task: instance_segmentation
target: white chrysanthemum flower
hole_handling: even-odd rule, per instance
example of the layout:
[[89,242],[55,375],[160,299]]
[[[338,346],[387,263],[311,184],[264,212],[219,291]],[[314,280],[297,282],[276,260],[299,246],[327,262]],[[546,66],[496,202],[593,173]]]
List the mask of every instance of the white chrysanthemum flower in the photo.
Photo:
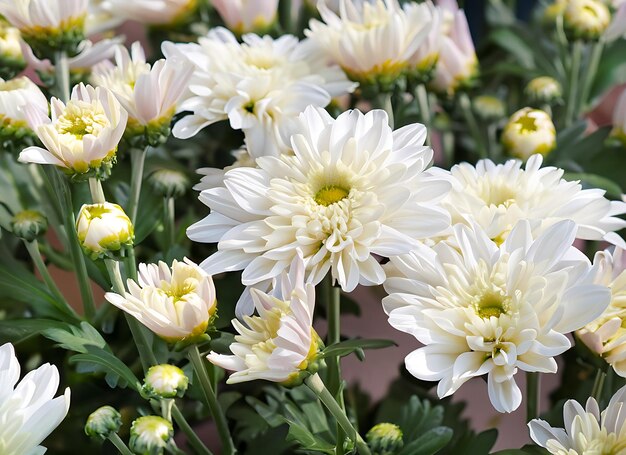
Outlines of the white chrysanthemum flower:
[[7,454],[42,455],[47,449],[39,445],[63,420],[67,414],[70,403],[70,389],[66,388],[62,396],[54,398],[59,385],[59,373],[56,367],[49,364],[45,364],[30,372],[18,383],[20,372],[20,366],[12,345],[8,343],[0,346],[0,453]]
[[430,5],[414,5],[411,9],[403,10],[397,0],[376,0],[372,2],[349,0],[341,0],[339,15],[326,6],[325,1],[321,0],[318,4],[318,9],[323,21],[313,20],[305,34],[336,63],[340,65],[351,79],[363,83],[375,83],[390,84],[408,68],[420,46],[424,41],[430,29],[431,15]]
[[510,160],[502,164],[496,164],[489,160],[480,160],[475,167],[467,163],[456,164],[451,170],[453,189],[443,203],[451,214],[453,223],[478,224],[493,241],[502,242],[516,223],[522,219],[535,220],[537,224],[535,234],[558,221],[568,219],[573,220],[578,225],[577,238],[588,240],[604,240],[617,244],[624,244],[623,240],[614,232],[626,226],[626,222],[616,216],[626,213],[626,204],[620,201],[609,201],[604,196],[604,191],[599,189],[583,189],[578,182],[570,182],[562,179],[564,170],[553,167],[541,167],[543,159],[541,155],[533,155],[527,162],[523,170],[521,161]]
[[22,129],[31,130],[28,124],[26,114],[23,109],[27,106],[31,106],[41,112],[47,112],[48,108],[48,100],[39,87],[27,77],[23,76],[17,78],[5,81],[0,78],[0,130],[5,131],[8,129]]
[[119,205],[107,202],[95,204],[86,204],[82,206],[76,221],[76,228],[79,242],[87,254],[94,258],[100,257],[110,253],[118,251],[125,245],[132,245],[134,238],[134,228],[131,221],[124,211]]
[[598,404],[594,398],[589,398],[584,409],[576,400],[568,400],[565,404],[563,410],[564,428],[553,428],[546,421],[539,419],[533,419],[528,423],[531,438],[540,446],[546,448],[549,453],[556,455],[581,455],[610,454],[621,455],[626,453],[626,414],[623,409],[626,404],[626,387],[622,387],[614,394],[605,410],[600,413]]
[[244,316],[243,322],[233,318],[232,323],[239,334],[235,336],[235,342],[230,345],[230,350],[235,355],[224,355],[212,352],[207,357],[209,361],[227,370],[233,371],[226,383],[231,384],[259,379],[295,385],[301,378],[302,372],[314,367],[314,363],[321,346],[321,340],[312,326],[315,298],[315,288],[313,284],[305,282],[305,266],[299,251],[290,266],[275,283],[274,290],[270,295],[255,289],[250,290],[258,316]]
[[126,20],[122,17],[118,16],[107,10],[103,6],[106,0],[89,0],[88,13],[85,24],[86,34],[89,36],[110,31],[121,25]]
[[476,75],[478,71],[478,62],[467,19],[463,10],[459,10],[455,0],[446,2],[440,9],[443,15],[443,35],[441,39],[439,58],[436,65],[435,78],[432,82],[433,89],[441,92],[452,94],[461,87],[468,84]]
[[188,229],[189,238],[199,242],[218,242],[218,251],[203,262],[203,268],[211,273],[243,269],[242,283],[252,285],[274,278],[292,261],[297,247],[302,249],[309,279],[316,284],[328,273],[346,291],[352,291],[358,284],[375,285],[384,282],[385,273],[373,255],[390,256],[406,253],[421,239],[436,235],[449,226],[449,217],[437,203],[450,190],[446,175],[429,168],[433,154],[432,149],[423,146],[426,132],[423,125],[413,124],[392,132],[385,111],[377,110],[364,114],[356,110],[345,112],[335,120],[323,109],[310,107],[300,116],[300,125],[292,137],[293,155],[257,158],[258,168],[239,168],[228,171],[224,177],[224,186],[203,191],[199,198],[212,209],[209,216]]
[[171,422],[159,416],[145,416],[137,418],[131,425],[129,447],[136,454],[162,454],[167,447],[170,446],[174,436],[174,430]]
[[102,3],[102,9],[109,12],[114,16],[121,17],[125,19],[137,21],[148,24],[155,25],[166,25],[175,24],[184,20],[196,11],[198,4],[198,0],[104,0]]
[[517,371],[552,373],[557,371],[555,357],[572,346],[565,334],[578,329],[599,316],[611,301],[608,288],[593,283],[594,274],[586,257],[572,246],[577,226],[571,221],[558,222],[533,241],[529,222],[520,221],[500,247],[488,238],[482,230],[461,225],[454,226],[455,247],[442,241],[431,249],[421,245],[407,255],[392,257],[386,268],[388,277],[384,284],[389,296],[383,299],[383,305],[392,327],[413,335],[424,347],[412,352],[405,359],[406,367],[411,374],[422,380],[439,381],[437,392],[440,398],[451,395],[469,379],[487,374],[489,397],[495,409],[500,412],[511,412],[519,407],[522,399],[521,392],[515,381]]
[[[129,119],[127,127],[127,135],[144,135],[151,136],[153,131],[157,141],[169,135],[169,127],[178,102],[186,90],[188,82],[195,68],[187,60],[176,57],[158,60],[152,66],[146,62],[145,53],[139,41],[132,44],[131,54],[125,47],[119,46],[115,56],[116,66],[104,63],[95,67],[92,74],[92,81],[95,85],[104,87],[112,91],[129,115]],[[149,144],[155,146],[158,142]]]
[[212,278],[190,260],[185,259],[184,263],[174,260],[171,268],[163,262],[156,264],[140,264],[138,281],[128,280],[127,283],[129,291],[122,295],[110,292],[104,296],[110,303],[125,311],[162,338],[172,342],[191,339],[204,334],[217,308],[215,290]]
[[548,155],[556,146],[556,128],[549,114],[542,110],[526,107],[516,112],[511,116],[502,133],[501,140],[507,153],[511,156],[524,160],[535,154]]
[[410,59],[410,72],[415,73],[418,78],[422,80],[430,79],[433,70],[438,62],[442,39],[443,29],[443,12],[441,8],[437,8],[429,1],[420,4],[413,2],[407,2],[403,6],[410,24],[429,24],[430,29],[427,35],[416,51]]
[[193,112],[175,124],[173,131],[174,136],[185,139],[193,136],[205,127],[219,121],[228,119],[232,128],[243,130],[250,153],[255,157],[280,154],[288,149],[290,134],[299,114],[309,105],[324,107],[330,103],[332,98],[352,91],[355,85],[347,80],[340,68],[329,65],[325,58],[309,42],[299,42],[295,36],[284,35],[276,39],[249,34],[243,36],[240,44],[231,32],[223,28],[215,28],[205,37],[199,39],[199,44],[181,44],[165,43],[162,50],[168,59],[175,55],[179,55],[193,63],[196,69],[189,87],[191,93],[178,110]]
[[84,86],[82,83],[74,87],[70,101],[66,104],[56,98],[51,99],[51,118],[43,111],[32,105],[26,105],[24,108],[29,124],[46,148],[30,147],[22,151],[19,156],[19,161],[24,162],[55,165],[77,174],[84,174],[92,170],[97,170],[104,164],[110,164],[116,154],[118,145],[125,129],[128,115],[114,96],[109,90],[99,87]]
[[614,252],[604,251],[596,253],[594,261],[597,271],[595,282],[611,288],[611,303],[604,313],[598,318],[577,332],[578,337],[587,345],[589,349],[603,358],[621,377],[626,377],[626,330],[623,326],[626,319],[626,262],[621,249],[617,248]]
[[235,158],[235,162],[231,165],[222,168],[201,168],[197,170],[197,174],[202,175],[200,182],[193,187],[194,190],[201,192],[201,191],[215,188],[219,186],[224,186],[224,176],[229,170],[241,167],[246,167],[257,168],[256,161],[249,153],[247,149],[244,147],[242,148],[231,151],[231,155]]
[[212,0],[213,5],[229,29],[238,34],[254,32],[262,32],[269,29],[273,25],[277,18],[278,0]]
[[626,90],[620,96],[614,111],[612,120],[613,126],[611,133],[611,137],[615,139],[621,143],[626,148]]

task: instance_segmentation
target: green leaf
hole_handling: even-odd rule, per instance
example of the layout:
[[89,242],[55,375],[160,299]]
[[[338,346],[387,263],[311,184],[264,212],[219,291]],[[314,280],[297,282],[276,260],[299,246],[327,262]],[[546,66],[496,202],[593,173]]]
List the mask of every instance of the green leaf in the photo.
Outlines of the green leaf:
[[57,328],[50,328],[41,332],[44,336],[58,343],[58,347],[71,351],[83,353],[87,353],[91,345],[103,349],[108,347],[106,342],[95,328],[86,322],[81,322],[80,327],[73,326],[69,326],[65,329]]
[[397,423],[403,431],[405,441],[412,441],[418,438],[422,434],[434,428],[438,427],[442,424],[444,415],[444,409],[440,406],[433,407],[429,400],[421,400],[415,395],[410,398],[408,403],[402,407]]
[[22,319],[18,320],[4,320],[0,321],[0,344],[7,342],[15,344],[19,343],[27,339],[38,335],[45,330],[54,328],[60,330],[67,329],[69,326],[65,323],[49,319]]
[[624,58],[626,54],[626,40],[618,40],[604,50],[594,82],[592,93],[592,98],[598,98],[615,86],[626,82],[626,62]]
[[[96,346],[86,346],[87,353],[76,354],[70,358],[70,363],[81,365],[85,365],[92,368],[94,372],[102,372],[113,375],[113,378],[120,378],[138,393],[141,389],[141,384],[132,371],[119,359],[111,353],[103,349]],[[111,378],[106,380],[111,386]],[[119,384],[122,388],[124,384]]]
[[516,33],[509,27],[504,28],[498,28],[492,31],[489,36],[490,40],[513,55],[518,63],[528,69],[532,69],[536,68],[533,48],[527,43]]
[[564,178],[569,181],[573,181],[580,180],[584,186],[602,189],[606,191],[608,196],[619,199],[623,193],[622,189],[619,184],[607,178],[595,174],[579,173],[565,173]]
[[321,355],[322,358],[341,356],[340,357],[346,356],[360,349],[380,349],[398,345],[394,341],[382,339],[353,339],[332,345],[324,349]]
[[432,429],[425,433],[415,440],[408,444],[400,451],[398,455],[433,455],[448,444],[452,438],[453,434],[452,429],[445,427],[438,427]]
[[288,419],[283,420],[289,425],[289,432],[287,438],[288,441],[296,441],[301,448],[308,450],[330,454],[335,454],[335,448],[334,444],[328,442],[318,437],[302,425]]

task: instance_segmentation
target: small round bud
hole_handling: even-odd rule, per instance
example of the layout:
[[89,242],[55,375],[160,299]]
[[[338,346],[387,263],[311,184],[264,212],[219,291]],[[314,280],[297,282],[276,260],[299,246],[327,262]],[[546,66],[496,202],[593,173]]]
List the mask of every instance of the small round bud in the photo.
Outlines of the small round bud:
[[23,56],[20,44],[20,33],[18,29],[10,26],[7,22],[0,20],[0,78],[5,79],[11,79],[25,69],[26,63]]
[[502,119],[506,114],[506,108],[503,102],[498,97],[487,95],[482,95],[473,99],[473,109],[477,116],[486,121]]
[[95,259],[120,250],[123,245],[132,245],[134,236],[133,226],[130,220],[123,210],[119,205],[106,202],[102,204],[83,205],[80,211],[76,224],[78,238],[82,247],[88,255]]
[[85,425],[85,433],[92,438],[103,440],[108,439],[113,434],[118,432],[122,424],[121,414],[114,408],[110,406],[103,406],[90,414]]
[[164,197],[172,197],[174,198],[182,196],[187,190],[190,184],[189,180],[185,174],[176,170],[166,169],[160,169],[151,174],[150,181],[151,185],[158,194]]
[[611,21],[610,9],[600,0],[569,0],[563,14],[564,25],[567,33],[572,39],[597,40],[603,34],[608,27]]
[[366,439],[373,455],[392,455],[399,452],[403,445],[403,433],[399,426],[389,423],[380,423],[371,428],[366,435]]
[[19,238],[29,242],[34,240],[46,233],[48,226],[47,218],[40,212],[33,210],[25,210],[15,215],[11,221],[11,227],[14,234]]
[[557,18],[563,14],[565,9],[567,5],[567,0],[556,0],[551,4],[547,5],[543,12],[542,19],[545,25],[551,29],[553,29]]
[[533,104],[553,104],[562,98],[562,88],[560,83],[553,78],[546,76],[533,78],[525,87],[525,94]]
[[160,455],[169,444],[173,437],[174,431],[171,423],[167,420],[158,416],[145,416],[137,419],[131,424],[129,447],[135,454],[146,455]]
[[145,378],[143,388],[144,393],[150,397],[155,398],[167,398],[182,397],[187,389],[188,385],[188,379],[182,370],[175,366],[167,364],[152,366],[148,371]]
[[512,156],[525,160],[534,154],[541,154],[545,156],[556,147],[556,130],[551,118],[547,113],[541,110],[526,107],[513,114],[506,125],[502,134],[502,142],[507,152]]

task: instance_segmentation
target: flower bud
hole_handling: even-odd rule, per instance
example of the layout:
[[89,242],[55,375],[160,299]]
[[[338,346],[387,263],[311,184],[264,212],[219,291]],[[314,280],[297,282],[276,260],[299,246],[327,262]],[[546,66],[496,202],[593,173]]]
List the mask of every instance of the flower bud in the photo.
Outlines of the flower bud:
[[33,210],[25,210],[15,215],[11,221],[11,227],[13,232],[17,237],[26,241],[30,242],[41,236],[43,236],[47,230],[48,226],[47,218],[40,212]]
[[601,0],[569,0],[563,14],[563,19],[566,32],[571,39],[596,40],[603,34],[608,27],[611,21],[611,15],[607,6]]
[[277,18],[279,0],[245,0],[241,1],[225,0],[212,0],[213,5],[228,28],[239,35],[246,33],[253,33],[262,34],[271,29]]
[[135,454],[146,455],[160,455],[168,445],[173,438],[174,431],[171,423],[162,417],[156,416],[145,416],[137,419],[131,424],[129,447]]
[[553,29],[557,18],[563,14],[565,9],[567,5],[567,0],[556,0],[551,4],[547,5],[543,12],[543,16],[542,18],[543,22],[548,28]]
[[167,398],[182,397],[187,389],[188,385],[188,379],[182,370],[175,366],[167,364],[152,366],[148,371],[145,378],[143,388],[144,393],[150,397],[155,398]]
[[150,178],[150,182],[154,190],[161,196],[169,198],[171,197],[176,198],[182,196],[186,191],[189,186],[189,180],[185,174],[179,171],[170,169],[160,169],[153,173]]
[[556,147],[556,130],[551,118],[547,113],[541,110],[526,107],[513,114],[503,131],[502,136],[502,142],[507,152],[512,156],[525,160],[534,154],[541,154],[545,156]]
[[506,114],[506,108],[503,102],[495,96],[483,95],[473,99],[473,109],[477,116],[486,121],[502,119]]
[[26,66],[26,62],[22,53],[20,42],[20,33],[18,29],[10,26],[7,22],[0,20],[0,78],[7,79],[11,79],[21,72]]
[[539,105],[544,104],[553,104],[562,97],[562,88],[560,83],[552,77],[544,76],[532,79],[526,86],[525,91],[526,96],[530,99],[531,103]]
[[103,440],[108,439],[113,434],[118,432],[122,424],[121,414],[114,408],[110,406],[103,406],[90,414],[85,425],[85,433],[92,438]]
[[117,251],[121,249],[123,245],[132,245],[134,237],[134,230],[131,221],[119,205],[106,202],[101,204],[84,205],[81,209],[76,223],[76,227],[79,241],[83,249],[91,257],[95,259]]
[[402,439],[403,435],[402,431],[399,426],[389,423],[380,423],[371,428],[366,435],[366,439],[373,455],[392,455],[399,452],[402,448],[404,444]]

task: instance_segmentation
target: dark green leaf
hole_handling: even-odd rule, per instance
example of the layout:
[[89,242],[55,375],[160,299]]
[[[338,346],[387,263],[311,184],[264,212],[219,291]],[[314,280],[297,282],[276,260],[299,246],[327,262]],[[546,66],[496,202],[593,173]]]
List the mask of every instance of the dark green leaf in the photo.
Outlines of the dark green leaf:
[[94,346],[103,349],[108,346],[106,342],[99,333],[99,332],[86,322],[81,322],[80,327],[73,326],[69,326],[65,329],[53,328],[46,329],[42,333],[45,337],[57,342],[59,347],[71,351],[83,353],[87,353],[90,346]]
[[122,379],[132,388],[137,391],[140,391],[141,385],[139,381],[130,369],[118,358],[109,352],[95,346],[87,346],[87,353],[83,354],[76,354],[69,359],[71,363],[90,365],[94,367],[99,371],[116,376]]
[[396,346],[396,343],[390,340],[380,339],[353,339],[332,345],[324,349],[322,353],[322,358],[334,357],[338,356],[342,357],[350,354],[360,349],[380,349],[392,346]]
[[432,455],[444,447],[452,439],[453,433],[452,429],[445,427],[438,427],[430,430],[419,437],[419,438],[404,446],[398,455]]
[[66,329],[69,327],[66,323],[48,319],[22,319],[20,320],[4,320],[0,321],[0,344],[7,342],[11,342],[15,344],[37,335],[39,335],[42,331],[53,328],[61,330]]

